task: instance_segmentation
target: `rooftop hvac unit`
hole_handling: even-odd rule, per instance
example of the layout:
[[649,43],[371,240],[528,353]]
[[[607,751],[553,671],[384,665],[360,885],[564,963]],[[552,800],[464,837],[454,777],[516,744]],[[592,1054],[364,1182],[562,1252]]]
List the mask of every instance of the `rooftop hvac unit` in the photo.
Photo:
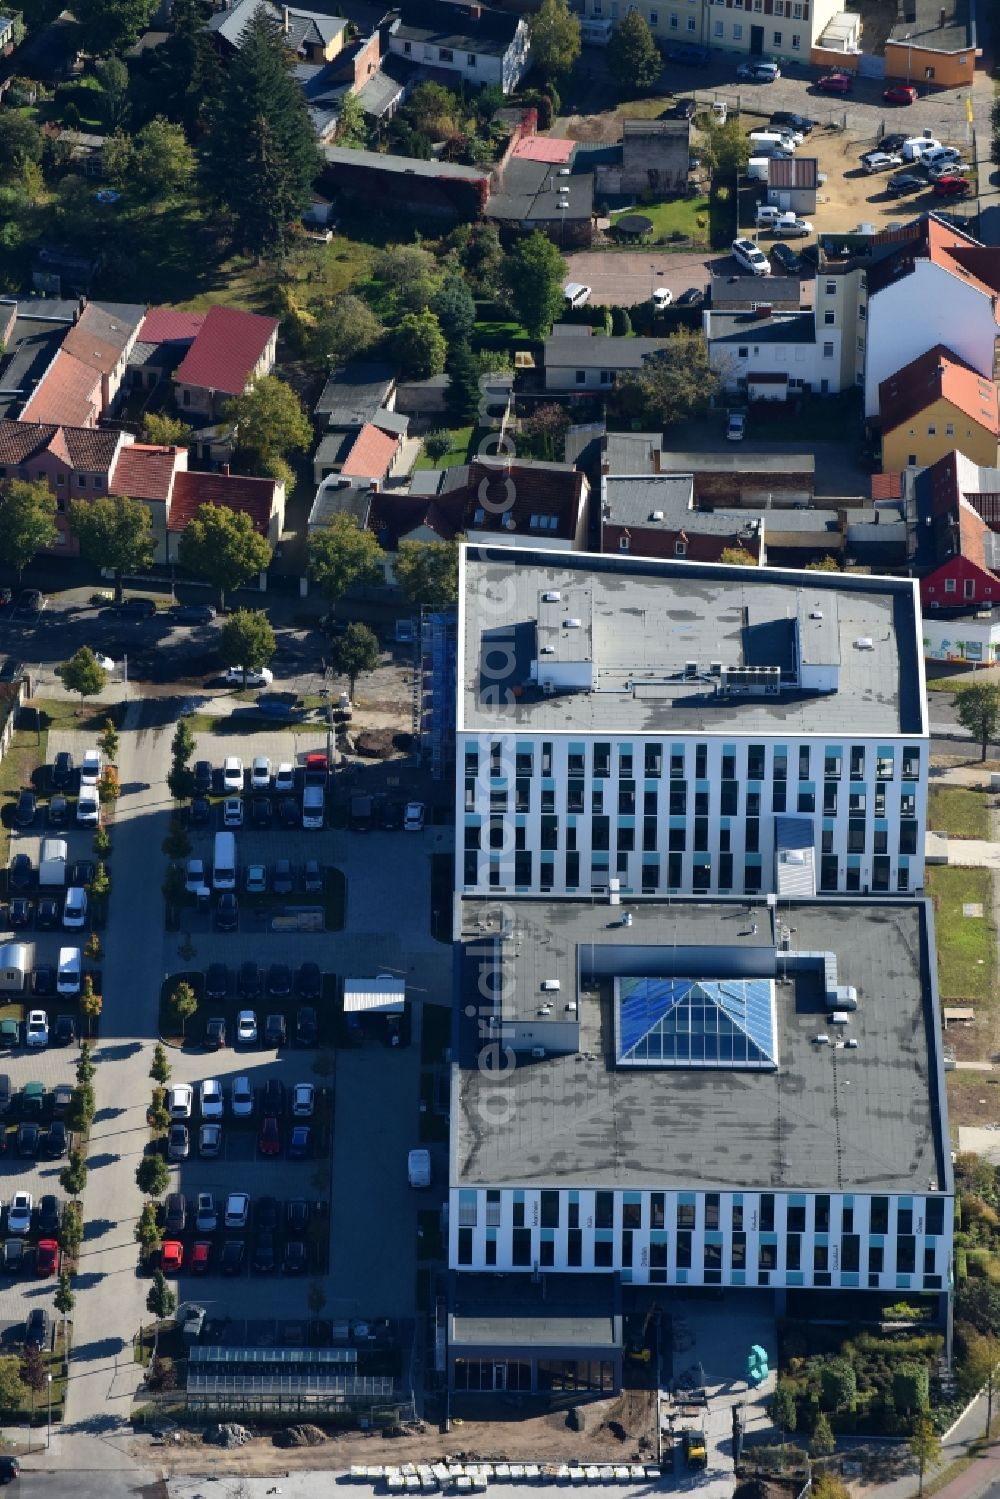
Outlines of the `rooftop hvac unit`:
[[578,618],[568,618],[563,621],[564,628],[569,629],[580,629],[582,625],[582,621]]
[[692,678],[696,676],[698,672],[698,663],[695,661],[686,661],[684,668],[684,674],[685,678]]
[[650,515],[650,521],[664,521],[664,512],[661,510],[653,510]]
[[826,1033],[820,1033],[812,1038],[815,1045],[830,1045],[830,1036]]
[[530,1055],[534,1059],[544,1059],[546,1055],[546,1049],[543,1047],[535,1047],[531,1049]]
[[870,637],[860,637],[854,641],[855,648],[860,651],[874,651],[874,640]]
[[559,602],[561,598],[561,593],[558,591],[547,591],[542,594],[542,602],[552,603]]
[[858,1040],[855,1038],[848,1038],[844,1044],[847,1049],[857,1049],[859,1044]]
[[710,675],[718,677],[722,674],[722,661],[712,661],[710,664]]
[[540,649],[540,654],[554,654],[554,647],[550,645],[543,645]]
[[832,998],[837,1010],[848,1011],[858,1010],[858,992],[854,986],[838,986],[833,989]]
[[847,1011],[835,1010],[829,1016],[829,1023],[835,1025],[844,1026],[850,1023],[850,1015]]
[[824,616],[822,609],[815,609],[810,611],[809,618],[813,620],[822,620]]
[[565,1012],[572,1014],[576,1014],[578,1008],[576,1000],[572,1001],[568,1001],[565,1006]]
[[557,979],[547,979],[542,981],[541,988],[543,992],[559,991],[561,987],[561,982]]

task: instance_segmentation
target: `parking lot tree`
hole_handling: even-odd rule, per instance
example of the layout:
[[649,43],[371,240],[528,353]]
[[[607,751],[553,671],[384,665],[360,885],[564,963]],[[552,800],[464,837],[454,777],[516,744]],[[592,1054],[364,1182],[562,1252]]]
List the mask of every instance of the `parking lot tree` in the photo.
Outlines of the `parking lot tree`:
[[467,341],[462,340],[450,344],[446,360],[446,368],[449,379],[446,399],[449,416],[457,427],[475,422],[480,406],[479,365]]
[[198,511],[182,532],[178,550],[178,559],[182,566],[211,583],[216,590],[219,608],[224,608],[226,595],[266,569],[271,559],[271,547],[268,541],[256,532],[249,515],[206,503]]
[[651,90],[656,84],[663,69],[663,60],[645,17],[638,10],[630,10],[613,29],[606,54],[609,69],[623,91],[628,94],[637,94]]
[[179,763],[175,760],[172,764],[167,776],[167,783],[171,796],[178,802],[185,801],[194,795],[194,774],[189,766]]
[[572,13],[566,0],[543,0],[540,9],[528,20],[532,63],[547,81],[569,73],[578,59],[581,48],[581,28],[579,18]]
[[84,955],[92,960],[96,960],[100,958],[102,954],[102,947],[101,940],[97,932],[92,930],[84,947]]
[[284,457],[289,451],[305,449],[312,440],[312,427],[300,400],[290,386],[276,376],[269,375],[260,379],[246,391],[228,403],[225,414],[237,424],[236,438],[238,450],[259,462],[270,456]]
[[548,334],[563,305],[564,262],[556,246],[541,232],[536,231],[519,241],[512,252],[505,258],[503,273],[510,300],[520,322],[531,337],[540,338]]
[[0,560],[15,570],[19,577],[37,552],[53,546],[59,538],[55,524],[56,500],[45,481],[12,480],[0,487]]
[[332,605],[352,588],[375,584],[384,579],[383,554],[377,539],[369,529],[360,527],[355,516],[343,513],[332,516],[331,521],[310,533],[308,540],[308,573]]
[[88,697],[92,697],[104,689],[107,682],[107,672],[98,662],[90,646],[81,646],[69,660],[56,667],[56,673],[62,681],[67,690],[79,694],[82,705]]
[[17,1358],[13,1355],[0,1357],[0,1409],[6,1412],[12,1412],[22,1407],[27,1397],[28,1392],[20,1376],[19,1363]]
[[1000,687],[990,684],[974,684],[960,689],[955,696],[956,714],[959,722],[981,746],[981,759],[985,761],[990,741],[996,740],[1000,726]]
[[113,719],[107,718],[104,727],[98,737],[98,745],[106,760],[113,763],[117,761],[120,750],[120,736]]
[[80,997],[80,1006],[81,1012],[87,1021],[88,1035],[92,1035],[94,1024],[99,1020],[103,1006],[103,997],[101,993],[95,990],[92,977],[87,974],[83,981]]
[[167,1052],[164,1046],[159,1042],[155,1045],[148,1075],[156,1082],[162,1086],[166,1086],[169,1082],[172,1070]]
[[86,1134],[92,1124],[96,1106],[92,1082],[79,1083],[73,1088],[66,1118],[68,1127],[76,1134]]
[[87,888],[89,894],[97,904],[99,909],[103,911],[104,904],[110,890],[110,880],[105,864],[99,861],[95,866],[94,875]]
[[106,858],[111,852],[111,840],[110,833],[106,827],[98,826],[93,836],[92,843],[93,852],[99,857]]
[[188,764],[195,752],[196,746],[196,738],[191,725],[190,714],[185,714],[178,720],[171,743],[171,752],[173,760],[184,765]]
[[72,1289],[72,1274],[67,1270],[61,1270],[59,1276],[54,1298],[55,1309],[64,1320],[70,1316],[75,1308],[76,1296]]
[[166,1089],[157,1085],[152,1091],[151,1103],[147,1113],[147,1121],[152,1129],[159,1132],[164,1132],[169,1127],[170,1117],[166,1104]]
[[181,1025],[182,1033],[184,1033],[187,1021],[196,1013],[198,1006],[196,994],[191,985],[185,980],[181,980],[172,991],[169,1000],[170,1010]]
[[175,814],[171,819],[167,833],[162,844],[162,850],[167,857],[173,860],[182,860],[190,856],[192,847],[190,838],[180,817]]
[[835,1449],[836,1444],[829,1418],[825,1412],[820,1412],[817,1417],[808,1444],[808,1449],[811,1456],[816,1457],[829,1456]]
[[378,638],[368,626],[360,622],[352,621],[342,635],[336,636],[330,644],[328,653],[330,664],[335,673],[348,678],[350,695],[353,699],[357,677],[363,673],[373,671],[379,663],[380,651]]
[[447,345],[438,320],[433,312],[426,310],[421,312],[405,314],[400,320],[392,336],[393,353],[407,376],[416,379],[426,379],[443,372],[447,353]]
[[65,1205],[60,1233],[60,1240],[63,1250],[70,1254],[75,1255],[83,1240],[84,1227],[82,1207],[79,1201],[73,1200]]
[[151,1198],[160,1196],[166,1189],[169,1184],[170,1178],[168,1166],[162,1155],[155,1153],[144,1156],[136,1169],[135,1176],[137,1186],[144,1195]]
[[86,1184],[88,1174],[84,1152],[81,1148],[75,1147],[70,1152],[66,1164],[62,1169],[59,1176],[60,1185],[71,1199],[77,1199],[82,1197]]
[[98,789],[99,799],[102,804],[113,804],[121,796],[121,784],[118,770],[110,765],[105,767],[98,781]]
[[156,1202],[148,1201],[144,1203],[135,1227],[135,1237],[140,1246],[144,1256],[148,1256],[160,1247],[162,1240],[162,1234],[158,1221]]
[[171,862],[168,866],[165,874],[162,890],[167,907],[172,912],[176,912],[185,894],[185,876],[183,868],[176,863]]
[[928,1467],[937,1463],[941,1459],[942,1447],[940,1438],[929,1416],[921,1414],[915,1421],[909,1444],[910,1451],[918,1466],[918,1496],[922,1495],[925,1471]]
[[219,650],[225,665],[236,665],[247,671],[256,671],[265,666],[272,658],[277,647],[274,631],[266,614],[262,610],[238,609],[229,616],[219,633]]
[[978,1333],[966,1323],[960,1326],[962,1355],[958,1363],[958,1376],[959,1386],[966,1399],[971,1399],[985,1389],[987,1396],[987,1416],[984,1437],[988,1438],[991,1429],[994,1389],[1000,1364],[1000,1341],[995,1337]]
[[162,1270],[157,1270],[154,1276],[153,1283],[147,1295],[146,1305],[148,1310],[160,1320],[164,1320],[173,1315],[177,1305],[177,1296],[168,1284]]
[[87,1040],[83,1040],[80,1045],[80,1049],[76,1069],[76,1077],[77,1083],[82,1085],[91,1082],[95,1074],[95,1067],[92,1057],[92,1044]]
[[467,283],[462,275],[452,274],[447,277],[431,299],[430,307],[438,319],[443,333],[449,345],[459,342],[467,342],[475,325],[476,311],[474,299]]
[[702,413],[720,390],[723,374],[709,365],[707,345],[701,332],[682,330],[668,337],[665,347],[643,363],[642,369],[622,382],[620,399],[623,411],[629,416],[639,416],[666,426],[681,419]]
[[458,579],[458,539],[445,542],[427,542],[405,541],[400,544],[394,569],[397,582],[410,602],[436,610],[446,609],[457,601]]

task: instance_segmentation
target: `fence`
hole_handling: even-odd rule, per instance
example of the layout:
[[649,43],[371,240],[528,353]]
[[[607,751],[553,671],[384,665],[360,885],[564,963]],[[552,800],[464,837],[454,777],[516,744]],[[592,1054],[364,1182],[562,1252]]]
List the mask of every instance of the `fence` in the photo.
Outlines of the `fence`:
[[18,711],[31,690],[29,677],[22,674],[15,683],[0,684],[0,721],[3,725],[0,729],[0,761],[4,758],[9,748],[16,726]]

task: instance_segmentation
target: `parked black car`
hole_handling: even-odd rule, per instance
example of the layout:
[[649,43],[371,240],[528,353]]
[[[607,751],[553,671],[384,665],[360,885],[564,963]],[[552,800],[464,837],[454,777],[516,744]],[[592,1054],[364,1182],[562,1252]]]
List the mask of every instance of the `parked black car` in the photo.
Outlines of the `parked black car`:
[[320,999],[322,991],[322,974],[318,964],[314,962],[303,962],[297,972],[295,982],[295,990],[296,996],[303,1000],[316,1001]]
[[193,826],[198,827],[207,826],[211,820],[212,812],[211,802],[202,797],[192,800],[190,811],[190,821]]
[[19,795],[14,811],[14,819],[18,826],[25,827],[34,824],[37,812],[37,797],[33,791],[25,789]]
[[210,794],[213,788],[213,768],[211,762],[204,760],[195,761],[193,769],[194,791],[197,796],[206,796]]
[[239,995],[245,999],[254,999],[260,997],[263,992],[263,977],[258,964],[252,960],[248,960],[241,964],[239,975]]
[[66,790],[71,787],[74,775],[74,760],[71,752],[63,751],[56,754],[51,768],[50,779],[52,787],[59,790]]
[[69,1136],[65,1123],[60,1119],[55,1119],[50,1125],[45,1135],[43,1144],[44,1154],[50,1159],[57,1159],[66,1155],[68,1150]]
[[[35,997],[41,998],[53,996],[56,991],[56,971],[53,965],[42,964],[34,969],[32,984],[32,992]],[[39,909],[45,903],[39,902]]]
[[226,1023],[224,1017],[211,1017],[206,1022],[204,1043],[207,1050],[220,1050],[226,1046]]
[[31,888],[34,880],[34,867],[30,858],[27,854],[21,853],[14,856],[9,867],[8,878],[8,885],[13,890],[22,891]]
[[27,927],[31,924],[33,909],[33,903],[21,895],[11,900],[9,910],[9,918],[11,927],[15,929],[22,929]]
[[37,1226],[42,1233],[53,1235],[58,1234],[61,1222],[61,1212],[59,1200],[55,1195],[46,1193],[40,1198],[37,1205]]
[[236,1275],[241,1269],[245,1253],[245,1242],[240,1240],[231,1240],[224,1243],[221,1261],[221,1270],[224,1275]]
[[56,1018],[51,1034],[54,1044],[61,1046],[67,1046],[75,1042],[77,1035],[75,1017],[69,1014],[60,1014]]
[[94,860],[82,859],[74,862],[71,869],[70,877],[68,882],[70,886],[86,888],[93,882],[96,872],[96,866]]
[[36,1307],[30,1311],[26,1322],[24,1342],[27,1347],[45,1348],[49,1345],[51,1333],[51,1327],[49,1314],[44,1308]]
[[284,1015],[280,1013],[273,1013],[266,1017],[264,1036],[266,1046],[278,1048],[287,1044],[287,1023]]
[[217,930],[222,931],[236,931],[239,924],[239,906],[238,899],[235,893],[226,891],[219,895],[214,917],[214,923]]
[[299,1045],[306,1046],[312,1046],[316,1044],[318,1036],[318,1026],[316,1010],[310,1006],[303,1006],[298,1010],[296,1018],[296,1038]]
[[205,998],[212,1000],[218,1000],[227,996],[229,985],[229,977],[227,965],[219,962],[211,962],[207,968],[205,982]]
[[272,963],[268,969],[267,986],[267,992],[270,997],[283,998],[291,994],[292,984],[291,972],[288,965],[280,963]]

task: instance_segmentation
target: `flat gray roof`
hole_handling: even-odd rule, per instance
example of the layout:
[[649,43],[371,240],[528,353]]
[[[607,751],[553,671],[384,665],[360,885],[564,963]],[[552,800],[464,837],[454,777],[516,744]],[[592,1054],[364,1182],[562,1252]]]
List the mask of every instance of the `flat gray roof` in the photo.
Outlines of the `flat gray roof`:
[[[677,734],[923,735],[926,721],[921,644],[914,587],[912,580],[642,559],[629,556],[531,552],[526,548],[464,547],[460,585],[459,731]],[[826,613],[828,628],[836,618],[840,659],[837,691],[820,694],[788,686],[776,697],[734,696],[717,692],[708,675],[712,661],[725,667],[785,664],[793,621],[801,611]],[[561,633],[561,653],[540,655],[539,617],[545,592],[574,597],[589,590],[588,618]],[[593,687],[542,695],[532,677],[536,663],[576,661],[570,647],[586,648]],[[688,661],[699,663],[697,679],[683,679]],[[552,607],[569,618],[580,616],[561,601]]]
[[[786,474],[815,473],[815,456],[806,452],[792,454],[740,452],[729,451],[721,452],[681,452],[662,450],[660,456],[660,472],[665,473],[694,473],[712,471],[782,476]],[[618,441],[622,441],[622,434],[616,434]]]
[[[923,900],[781,902],[777,916],[790,936],[789,966],[777,947],[766,901],[633,898],[626,900],[632,925],[622,926],[623,908],[592,900],[504,898],[504,904],[477,897],[457,901],[461,942],[456,948],[460,1059],[453,1072],[451,1185],[809,1190],[877,1192],[947,1190],[951,1179],[930,909]],[[720,978],[739,973],[774,978],[777,1071],[615,1066],[613,976]],[[519,991],[537,1005],[542,980],[560,979],[559,1004],[576,997],[580,1024],[579,1051],[537,1059],[524,1053],[500,1074],[480,1065],[483,972],[491,972],[489,936],[503,919],[514,924],[502,992]],[[817,955],[834,954],[837,984],[855,986],[859,1001],[844,1034],[859,1041],[856,1051],[815,1044],[813,1036],[829,1030],[825,979]],[[795,954],[817,954],[815,966],[794,966]]]
[[544,343],[544,362],[547,367],[574,367],[625,370],[641,370],[644,359],[666,347],[667,339],[638,336],[608,336],[567,333],[547,338]]
[[735,344],[750,343],[812,343],[816,341],[815,319],[812,312],[804,312],[775,310],[765,317],[746,311],[733,312],[709,310],[706,315],[706,338],[710,341]]
[[[594,180],[592,173],[576,173],[560,178],[558,164],[513,157],[505,166],[502,176],[502,186],[490,196],[486,211],[487,218],[517,221],[558,222],[564,219],[570,222],[590,218],[593,210]],[[558,206],[561,199],[567,200],[565,211]]]

